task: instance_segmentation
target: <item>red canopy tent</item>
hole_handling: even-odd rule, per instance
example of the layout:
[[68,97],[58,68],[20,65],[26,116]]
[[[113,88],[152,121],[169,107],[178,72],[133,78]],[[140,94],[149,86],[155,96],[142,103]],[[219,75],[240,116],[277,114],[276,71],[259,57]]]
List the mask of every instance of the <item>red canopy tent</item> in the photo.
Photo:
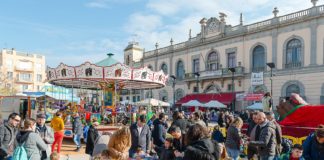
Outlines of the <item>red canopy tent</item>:
[[180,106],[182,104],[187,102],[191,100],[197,100],[202,103],[207,103],[212,100],[216,100],[223,104],[228,105],[232,103],[236,95],[236,93],[212,93],[208,94],[189,94],[182,98],[178,101],[177,100],[176,105]]

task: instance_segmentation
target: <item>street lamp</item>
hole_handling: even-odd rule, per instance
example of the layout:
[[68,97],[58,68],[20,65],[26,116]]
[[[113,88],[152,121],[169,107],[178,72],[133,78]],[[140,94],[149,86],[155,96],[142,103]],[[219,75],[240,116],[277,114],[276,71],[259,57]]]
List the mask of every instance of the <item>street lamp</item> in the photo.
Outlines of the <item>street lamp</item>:
[[[230,72],[231,70],[232,74],[232,88],[231,86],[232,92],[233,97],[234,95],[234,75],[235,71],[236,71],[234,67],[232,68],[228,68]],[[235,96],[232,103],[232,110],[235,111]]]
[[176,77],[173,75],[169,76],[173,79],[172,83],[173,91],[173,109],[175,106],[175,91]]
[[196,80],[196,89],[197,87],[196,92],[199,93],[199,81],[200,73],[199,72],[195,72],[194,75],[195,75],[197,79]]
[[266,63],[269,68],[270,66],[270,79],[271,85],[270,83],[271,93],[271,97],[273,92],[273,86],[272,88],[273,84],[272,77],[273,77],[273,73],[272,72],[273,68],[275,68],[275,64],[272,62],[268,63]]

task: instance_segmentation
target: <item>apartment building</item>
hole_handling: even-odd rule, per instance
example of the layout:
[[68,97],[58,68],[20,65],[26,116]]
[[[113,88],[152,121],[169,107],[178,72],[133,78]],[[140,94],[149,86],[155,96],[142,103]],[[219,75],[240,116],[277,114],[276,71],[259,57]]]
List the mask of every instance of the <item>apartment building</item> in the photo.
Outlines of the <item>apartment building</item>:
[[0,56],[0,70],[1,82],[0,86],[5,92],[1,94],[12,95],[17,93],[21,93],[25,91],[33,92],[36,91],[40,91],[44,85],[44,82],[46,78],[45,67],[45,56],[26,52],[17,51],[14,49],[2,49]]

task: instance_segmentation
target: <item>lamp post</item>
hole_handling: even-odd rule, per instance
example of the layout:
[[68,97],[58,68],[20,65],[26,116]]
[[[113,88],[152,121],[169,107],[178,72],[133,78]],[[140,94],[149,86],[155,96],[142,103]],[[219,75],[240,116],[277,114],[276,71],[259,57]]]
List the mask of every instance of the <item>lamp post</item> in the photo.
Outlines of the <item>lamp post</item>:
[[[232,74],[232,84],[231,91],[232,89],[232,94],[234,97],[234,75],[235,71],[236,71],[234,67],[232,68],[228,68],[230,72],[231,70]],[[232,110],[235,111],[235,96],[232,103]]]
[[196,88],[197,88],[196,92],[199,93],[199,81],[200,73],[199,72],[195,72],[194,75],[195,75],[197,79],[196,80]]
[[176,77],[173,75],[169,76],[174,80],[172,80],[173,94],[173,109],[175,106],[175,91]]
[[266,66],[270,67],[270,81],[271,95],[272,97],[273,89],[273,83],[272,79],[273,75],[273,71],[272,73],[273,68],[275,68],[275,64],[272,62],[266,64],[268,65]]

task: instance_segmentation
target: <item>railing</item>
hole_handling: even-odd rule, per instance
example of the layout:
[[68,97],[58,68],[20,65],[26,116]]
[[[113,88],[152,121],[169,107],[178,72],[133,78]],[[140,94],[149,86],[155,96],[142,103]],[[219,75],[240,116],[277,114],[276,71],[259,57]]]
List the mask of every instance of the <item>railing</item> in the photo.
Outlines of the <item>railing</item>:
[[294,62],[296,63],[291,63],[285,64],[285,68],[298,68],[302,67],[302,63],[300,62]]
[[263,72],[265,69],[265,67],[253,67],[252,70],[252,72],[257,72],[255,73],[259,72]]
[[[240,75],[244,73],[244,68],[242,67],[235,67],[235,71],[234,75]],[[230,75],[233,73],[228,69],[230,68],[224,68],[223,71],[223,76],[226,75]]]
[[305,10],[293,13],[279,17],[278,16],[279,20],[279,23],[284,23],[297,20],[301,19],[310,15],[311,9],[306,9],[308,10]]
[[[216,78],[229,75],[233,74],[227,69],[229,68],[224,68],[222,69],[221,69],[213,71],[208,70],[204,71],[200,71],[199,74],[200,74],[199,78],[211,77]],[[235,67],[235,71],[234,75],[243,75],[244,71],[244,68],[242,67]],[[185,75],[185,79],[196,79],[196,75],[193,73],[186,73]]]
[[185,42],[181,42],[183,43],[175,44],[173,49],[175,50],[185,48],[186,47],[186,43]]
[[15,70],[20,71],[26,71],[31,72],[35,70],[31,67],[25,67],[15,66]]
[[271,19],[267,20],[264,21],[260,22],[259,22],[252,24],[246,26],[248,32],[251,32],[249,31],[260,29],[271,25]]
[[34,57],[34,55],[33,54],[29,54],[21,52],[16,52],[16,55],[20,56],[29,57]]

